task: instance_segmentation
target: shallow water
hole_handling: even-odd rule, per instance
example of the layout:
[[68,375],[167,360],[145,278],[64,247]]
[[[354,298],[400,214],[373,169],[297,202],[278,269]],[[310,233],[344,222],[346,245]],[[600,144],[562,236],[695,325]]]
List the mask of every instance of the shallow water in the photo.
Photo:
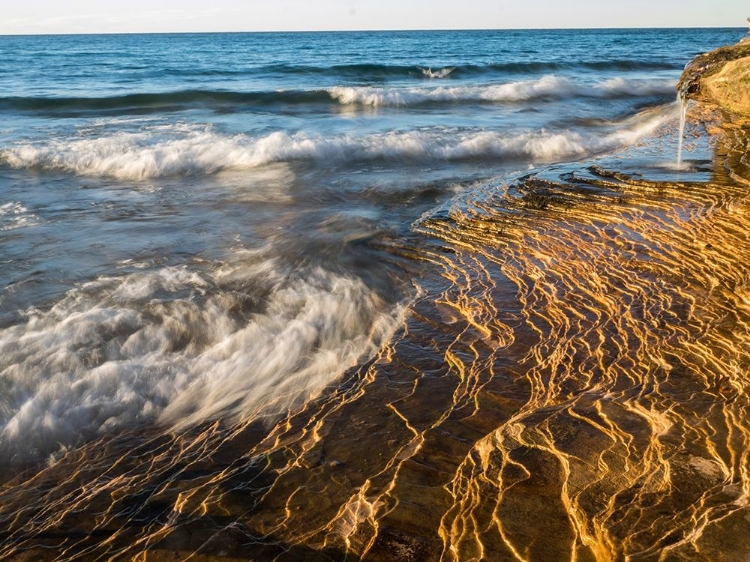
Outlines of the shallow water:
[[695,123],[687,125],[685,166],[675,171],[679,115],[673,87],[685,62],[701,51],[738,40],[741,30],[687,30],[369,33],[0,38],[3,128],[0,132],[0,256],[5,288],[0,299],[0,448],[2,557],[11,559],[198,558],[469,560],[741,559],[748,551],[747,301],[744,132],[711,143]]

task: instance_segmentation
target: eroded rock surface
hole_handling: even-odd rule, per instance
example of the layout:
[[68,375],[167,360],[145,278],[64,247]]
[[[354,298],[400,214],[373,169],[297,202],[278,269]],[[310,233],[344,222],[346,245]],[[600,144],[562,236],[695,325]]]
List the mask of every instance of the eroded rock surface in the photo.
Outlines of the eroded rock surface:
[[735,45],[723,47],[696,57],[686,68],[678,85],[678,90],[688,98],[715,105],[735,116],[750,120],[750,36]]

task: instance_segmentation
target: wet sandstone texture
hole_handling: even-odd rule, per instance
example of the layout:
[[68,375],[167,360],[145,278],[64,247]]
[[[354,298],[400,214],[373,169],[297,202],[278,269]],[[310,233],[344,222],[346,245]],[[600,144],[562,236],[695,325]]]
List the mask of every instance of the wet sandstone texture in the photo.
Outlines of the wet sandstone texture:
[[[353,370],[320,398],[281,419],[232,425],[216,422],[182,434],[135,431],[82,446],[46,468],[35,467],[5,480],[0,489],[0,560],[180,560],[563,561],[737,561],[750,559],[750,206],[747,130],[738,121],[723,125],[719,116],[710,182],[655,182],[594,167],[563,167],[474,190],[458,203],[417,223],[411,239],[388,241],[395,263],[419,270],[417,296],[398,334],[370,363]],[[707,62],[704,76],[689,80],[691,97],[716,96],[711,80],[734,74],[744,57],[735,57],[719,70]]]
[[750,36],[735,45],[723,47],[696,57],[686,68],[678,85],[678,90],[688,98],[707,104],[714,105],[726,111],[730,119],[750,119]]

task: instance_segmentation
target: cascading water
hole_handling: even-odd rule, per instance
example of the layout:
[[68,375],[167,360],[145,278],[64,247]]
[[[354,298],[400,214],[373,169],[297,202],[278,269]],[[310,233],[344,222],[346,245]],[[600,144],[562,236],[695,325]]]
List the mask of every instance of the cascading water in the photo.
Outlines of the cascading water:
[[679,109],[680,119],[679,123],[678,136],[677,168],[678,170],[682,168],[682,157],[683,141],[687,109],[687,99],[683,92],[678,92],[677,101]]

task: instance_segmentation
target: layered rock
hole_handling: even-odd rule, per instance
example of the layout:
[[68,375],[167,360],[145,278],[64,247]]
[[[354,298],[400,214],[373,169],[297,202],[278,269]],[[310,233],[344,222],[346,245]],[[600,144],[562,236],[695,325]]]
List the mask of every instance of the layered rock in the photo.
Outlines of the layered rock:
[[678,89],[684,97],[716,106],[734,116],[750,120],[750,36],[732,46],[726,46],[698,56],[687,66],[678,84]]

